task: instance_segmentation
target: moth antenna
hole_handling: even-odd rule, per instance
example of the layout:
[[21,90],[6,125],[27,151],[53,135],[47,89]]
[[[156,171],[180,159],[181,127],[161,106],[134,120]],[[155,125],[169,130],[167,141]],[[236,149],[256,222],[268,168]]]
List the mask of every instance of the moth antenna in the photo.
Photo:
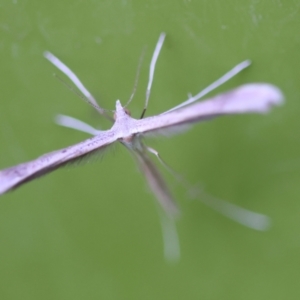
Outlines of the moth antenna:
[[140,118],[142,119],[144,117],[146,110],[148,106],[149,99],[152,85],[154,75],[155,67],[156,63],[164,41],[166,35],[165,33],[161,33],[160,35],[153,54],[150,65],[149,74],[149,78],[147,87],[146,92],[146,97],[144,107]]
[[180,104],[161,114],[165,114],[183,107],[188,105],[200,99],[206,95],[232,78],[246,68],[251,65],[251,60],[245,60],[237,65],[218,79],[208,86],[203,90],[194,96],[193,97],[190,93],[187,100]]
[[144,47],[140,56],[138,66],[136,73],[134,84],[133,90],[130,97],[128,101],[125,105],[124,108],[128,106],[132,100],[134,96],[137,89],[140,73],[141,68],[143,60],[145,55],[146,47]]

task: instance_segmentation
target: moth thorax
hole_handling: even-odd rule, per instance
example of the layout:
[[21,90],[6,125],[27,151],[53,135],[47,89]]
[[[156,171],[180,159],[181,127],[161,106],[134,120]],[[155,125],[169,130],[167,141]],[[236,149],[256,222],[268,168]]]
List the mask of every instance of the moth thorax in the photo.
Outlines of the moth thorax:
[[123,136],[122,141],[129,144],[130,142],[130,145],[133,141],[134,137],[134,135],[130,135],[126,137],[124,137]]

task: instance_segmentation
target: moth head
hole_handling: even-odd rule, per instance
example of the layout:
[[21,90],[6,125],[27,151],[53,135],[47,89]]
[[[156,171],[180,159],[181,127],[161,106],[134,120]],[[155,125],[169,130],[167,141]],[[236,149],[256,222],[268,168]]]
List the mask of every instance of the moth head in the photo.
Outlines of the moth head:
[[114,118],[116,121],[117,117],[120,118],[122,116],[126,115],[130,116],[130,114],[129,110],[123,107],[119,99],[118,101],[117,99],[116,104],[116,109],[114,114]]

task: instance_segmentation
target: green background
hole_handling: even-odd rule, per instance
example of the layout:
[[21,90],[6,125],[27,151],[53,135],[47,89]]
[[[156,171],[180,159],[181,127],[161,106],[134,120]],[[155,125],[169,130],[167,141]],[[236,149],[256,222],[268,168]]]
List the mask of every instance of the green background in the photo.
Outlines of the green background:
[[181,260],[172,264],[164,258],[159,217],[151,194],[131,156],[124,147],[117,145],[102,158],[77,167],[69,167],[32,182],[13,192],[1,197],[0,210],[0,299],[259,299],[300,299],[300,129],[300,68],[299,57],[300,35],[300,1],[212,1],[174,0],[38,1],[0,0],[0,71],[1,77],[0,138],[0,167],[4,168],[32,159],[43,154],[78,142],[86,138],[85,134],[57,126],[52,122],[56,113],[68,114],[105,129],[110,127],[88,105],[52,76],[54,72],[65,78],[41,56],[44,50],[50,50],[75,71],[103,107],[113,111],[116,98],[125,103],[131,94],[139,58],[143,48],[147,48],[136,95],[129,108],[135,118],[140,115],[143,104],[151,55],[160,32],[165,31],[167,36],[157,67],[147,116],[157,114],[185,100],[189,92],[195,94],[242,60],[249,58],[254,61],[251,67],[217,90],[221,92],[247,82],[265,81],[278,85],[285,94],[286,104],[265,116],[250,115],[222,118],[198,125],[186,133],[169,138],[150,139],[147,145],[155,147],[171,166],[193,184],[198,183],[210,194],[272,217],[273,225],[268,232],[259,232],[246,228],[227,219],[197,201],[189,201],[187,191],[166,175],[182,211],[182,216],[177,224],[181,245]]

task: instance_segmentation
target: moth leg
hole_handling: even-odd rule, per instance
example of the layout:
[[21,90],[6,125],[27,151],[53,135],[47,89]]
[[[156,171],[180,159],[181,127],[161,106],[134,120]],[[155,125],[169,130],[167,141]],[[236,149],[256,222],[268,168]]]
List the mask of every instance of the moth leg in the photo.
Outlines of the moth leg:
[[137,89],[138,82],[140,74],[140,72],[141,68],[145,53],[145,48],[144,48],[140,57],[137,70],[136,73],[133,89],[131,95],[129,99],[124,107],[127,107],[129,105],[133,98]]
[[153,148],[147,147],[146,149],[151,153],[155,155],[165,168],[173,175],[175,179],[185,187],[188,191],[190,198],[195,199],[199,199],[203,203],[221,214],[231,219],[236,222],[253,229],[261,231],[264,231],[269,229],[271,225],[271,221],[269,217],[263,214],[258,213],[248,210],[224,200],[214,197],[205,192],[201,188],[192,186],[185,178],[174,171],[169,165],[164,162],[157,151]]
[[[160,221],[161,225],[163,245],[164,251],[164,256],[166,260],[172,263],[177,262],[180,258],[180,243],[178,234],[176,226],[176,220],[169,214],[167,214],[163,211],[159,210]],[[168,171],[172,173],[173,177],[178,175],[163,161],[158,152],[154,149],[150,147],[145,147],[148,151],[156,156],[160,162]],[[180,178],[175,177],[178,179]]]
[[192,194],[192,192],[195,188],[187,181],[185,179],[182,175],[178,173],[165,162],[159,154],[158,151],[150,147],[146,146],[147,151],[148,151],[156,156],[159,161],[167,170],[173,177],[189,191],[189,194]]
[[209,207],[213,209],[222,215],[240,224],[252,229],[260,231],[265,231],[269,229],[271,225],[271,220],[268,216],[246,209],[234,204],[222,199],[213,196],[207,193],[202,189],[195,187],[190,194],[190,198],[194,200],[194,199],[199,200],[203,203]]
[[97,102],[93,96],[86,88],[74,72],[66,65],[54,55],[50,52],[49,51],[45,51],[43,56],[47,59],[56,67],[68,77],[80,91],[84,96],[84,100],[90,104],[92,106],[101,114],[105,117],[113,122],[113,119],[108,115],[104,109],[99,106]]
[[72,117],[64,115],[60,115],[60,114],[55,117],[55,123],[61,126],[67,127],[93,135],[97,135],[103,132],[94,128],[88,124],[82,121]]
[[161,164],[176,178],[179,177],[179,174],[178,174],[163,160],[159,154],[158,151],[150,147],[146,146],[147,151],[155,155]]
[[159,209],[160,222],[161,224],[162,236],[164,252],[164,256],[167,261],[171,263],[175,263],[179,261],[180,259],[180,242],[176,226],[176,220],[169,215],[160,210]]
[[206,95],[232,78],[243,70],[249,66],[250,66],[251,62],[250,60],[245,60],[237,65],[218,79],[204,89],[194,96],[190,94],[188,95],[188,99],[180,104],[174,107],[167,111],[163,112],[163,115],[167,113],[185,106],[197,101]]

